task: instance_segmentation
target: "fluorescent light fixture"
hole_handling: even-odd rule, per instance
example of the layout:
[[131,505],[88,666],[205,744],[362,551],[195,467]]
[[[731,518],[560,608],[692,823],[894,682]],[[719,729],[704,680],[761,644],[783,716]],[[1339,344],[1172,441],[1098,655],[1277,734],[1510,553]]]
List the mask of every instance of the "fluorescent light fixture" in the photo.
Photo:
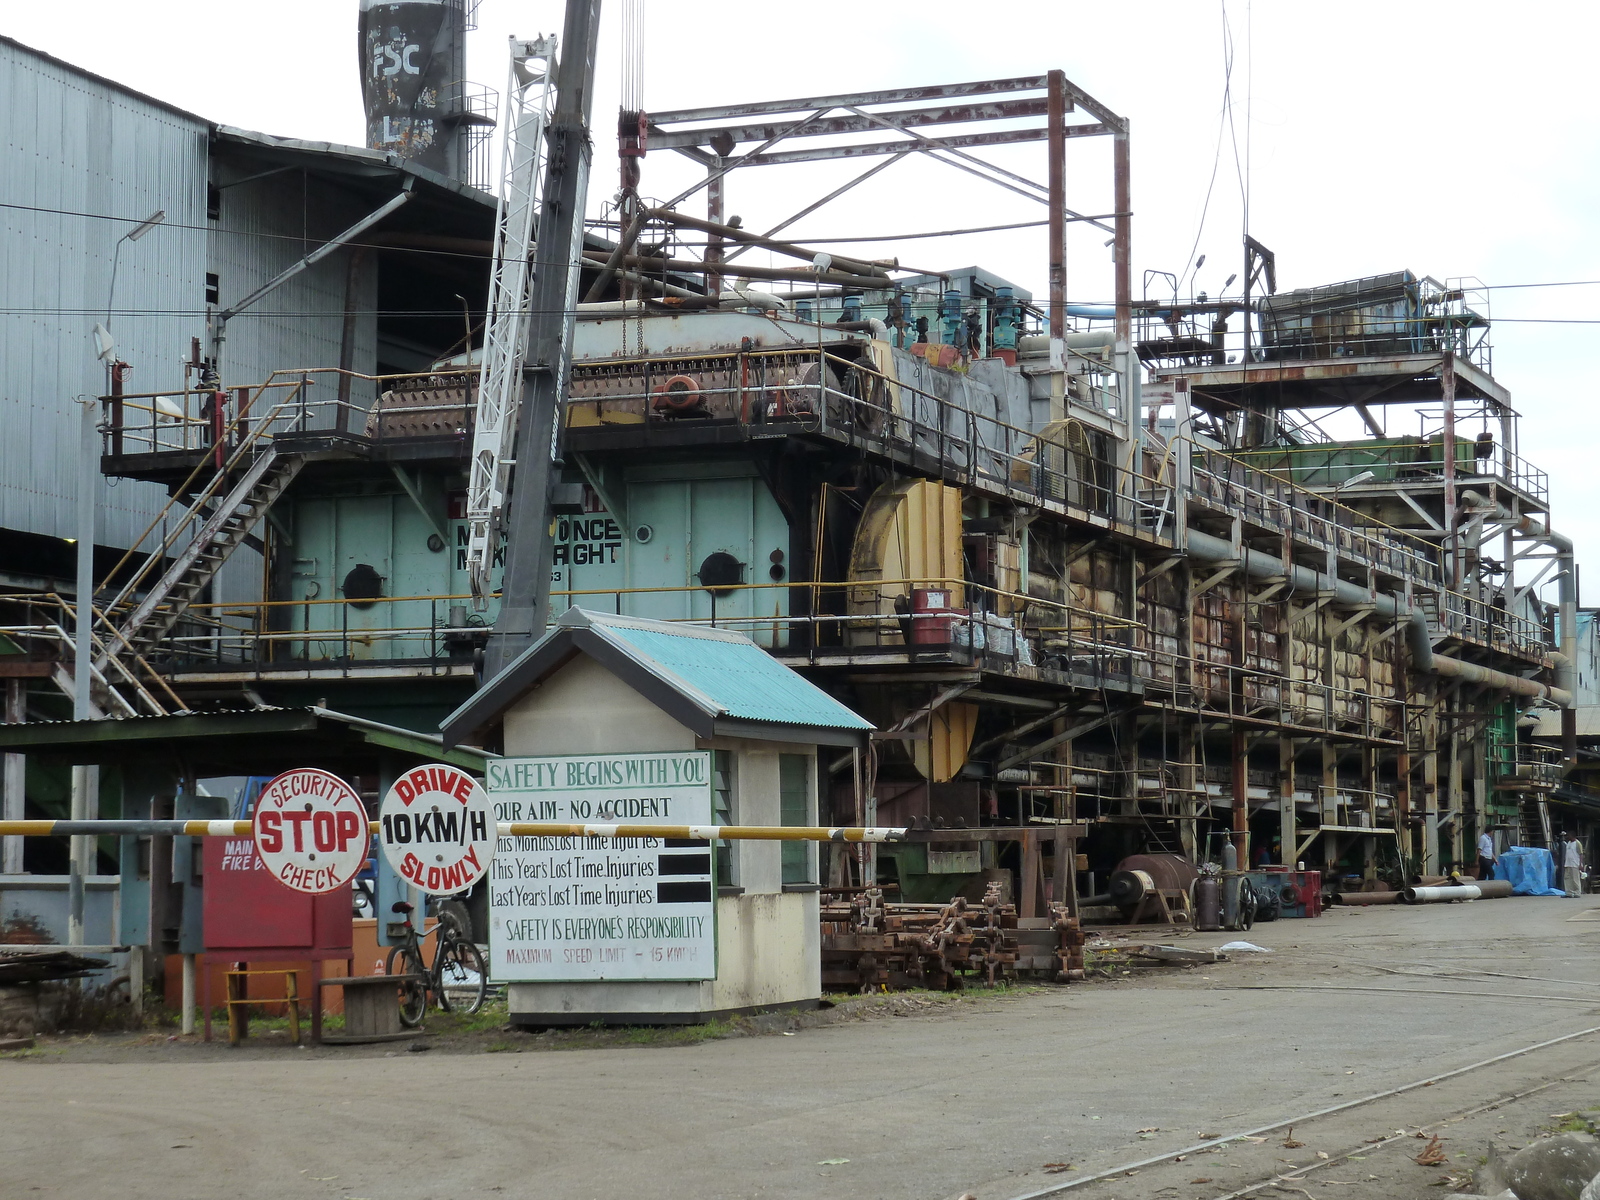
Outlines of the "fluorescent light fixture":
[[1337,486],[1335,490],[1337,492],[1371,481],[1376,477],[1374,471],[1366,470],[1346,480]]
[[136,242],[152,229],[164,222],[166,215],[164,210],[157,210],[131,231],[125,235],[126,239]]

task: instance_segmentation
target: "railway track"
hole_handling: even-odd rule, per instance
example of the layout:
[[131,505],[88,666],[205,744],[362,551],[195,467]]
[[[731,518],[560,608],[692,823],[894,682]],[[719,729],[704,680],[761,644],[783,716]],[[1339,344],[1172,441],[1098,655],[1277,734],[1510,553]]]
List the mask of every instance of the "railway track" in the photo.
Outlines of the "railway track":
[[[1287,1116],[1243,1130],[1205,1138],[1190,1145],[1149,1156],[1010,1196],[1008,1200],[1043,1200],[1075,1194],[1093,1195],[1114,1193],[1122,1197],[1206,1194],[1208,1200],[1235,1200],[1267,1190],[1305,1191],[1296,1181],[1311,1180],[1331,1167],[1365,1158],[1404,1141],[1415,1147],[1417,1136],[1462,1119],[1510,1105],[1566,1083],[1581,1082],[1600,1069],[1600,1061],[1573,1068],[1569,1057],[1561,1062],[1559,1072],[1537,1081],[1527,1077],[1512,1091],[1498,1093],[1491,1099],[1431,1113],[1423,1124],[1408,1119],[1415,1115],[1397,1105],[1415,1093],[1523,1059],[1531,1060],[1600,1033],[1598,1025],[1514,1049],[1453,1070],[1422,1078],[1345,1102]],[[1216,1177],[1194,1180],[1195,1170],[1208,1170],[1196,1157],[1223,1151],[1277,1150],[1266,1145],[1270,1134],[1292,1130],[1296,1146],[1309,1145],[1326,1137],[1342,1148],[1322,1150],[1310,1162],[1291,1166],[1248,1164],[1255,1177],[1230,1180],[1231,1189],[1216,1194],[1202,1185],[1221,1183]],[[1375,1129],[1392,1131],[1378,1137],[1351,1136]],[[1347,1117],[1368,1118],[1355,1130]],[[1526,1062],[1530,1074],[1537,1063]],[[984,1198],[997,1193],[986,1188]]]

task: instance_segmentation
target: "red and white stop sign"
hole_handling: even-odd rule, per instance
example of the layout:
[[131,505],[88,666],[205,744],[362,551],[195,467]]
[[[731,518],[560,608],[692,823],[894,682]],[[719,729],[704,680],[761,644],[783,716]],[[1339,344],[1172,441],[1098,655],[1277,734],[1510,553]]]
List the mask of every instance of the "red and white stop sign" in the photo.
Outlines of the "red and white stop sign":
[[348,783],[321,769],[300,768],[279,775],[264,787],[254,809],[253,830],[257,850],[271,875],[293,890],[314,894],[328,893],[349,884],[364,863],[369,845],[369,820],[359,795]]
[[488,795],[476,780],[453,766],[429,764],[412,769],[395,781],[380,805],[380,842],[387,862],[398,874],[429,894],[450,894],[470,887],[486,874],[496,847],[496,820]]

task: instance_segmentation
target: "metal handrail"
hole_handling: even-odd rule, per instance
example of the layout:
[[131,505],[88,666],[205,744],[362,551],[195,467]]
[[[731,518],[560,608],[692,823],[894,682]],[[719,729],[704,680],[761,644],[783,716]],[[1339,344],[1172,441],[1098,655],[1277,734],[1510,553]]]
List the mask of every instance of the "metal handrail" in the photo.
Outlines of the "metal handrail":
[[[1291,461],[1269,470],[1289,476],[1327,472],[1328,480],[1322,485],[1298,483],[1309,490],[1338,486],[1341,481],[1333,477],[1339,472],[1350,478],[1373,466],[1386,466],[1431,478],[1442,477],[1445,467],[1440,436],[1436,434],[1417,437],[1398,437],[1392,440],[1240,449],[1230,454],[1247,462],[1254,458],[1295,460],[1318,456],[1318,461]],[[1460,437],[1456,444],[1457,481],[1464,483],[1473,478],[1497,478],[1542,502],[1548,501],[1548,474],[1499,441],[1492,444],[1487,454],[1478,454],[1474,440]],[[1270,471],[1252,464],[1252,469]],[[1375,480],[1377,486],[1387,481]]]

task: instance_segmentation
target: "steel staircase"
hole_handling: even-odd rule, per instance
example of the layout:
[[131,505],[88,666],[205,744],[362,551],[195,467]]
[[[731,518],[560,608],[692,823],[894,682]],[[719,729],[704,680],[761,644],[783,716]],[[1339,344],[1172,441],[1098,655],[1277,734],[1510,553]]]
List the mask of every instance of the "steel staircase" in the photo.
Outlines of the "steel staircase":
[[[190,506],[151,563],[171,558],[170,565],[116,624],[118,646],[110,648],[111,655],[120,658],[131,652],[144,655],[171,630],[188,606],[195,602],[236,548],[250,535],[267,511],[287,487],[304,464],[303,456],[282,454],[269,442],[247,462],[228,492],[218,498],[229,472],[220,472]],[[114,614],[132,599],[143,573],[129,582],[108,606]],[[175,544],[190,530],[193,534],[180,549]]]
[[1528,847],[1552,848],[1552,843],[1548,805],[1543,798],[1523,797],[1519,805],[1520,825],[1519,833],[1521,838],[1520,845]]
[[[185,707],[146,660],[202,594],[234,551],[252,538],[255,529],[305,464],[305,456],[279,451],[269,432],[287,416],[293,419],[302,382],[246,431],[237,419],[223,432],[222,441],[234,449],[197,491],[188,490],[205,469],[200,465],[135,544],[136,549],[160,525],[171,522],[161,541],[98,614],[93,664],[97,677],[117,678],[120,692],[137,689],[138,708],[180,712]],[[159,699],[140,682],[140,675],[148,676],[165,699]],[[114,575],[131,559],[132,550],[110,574]]]

